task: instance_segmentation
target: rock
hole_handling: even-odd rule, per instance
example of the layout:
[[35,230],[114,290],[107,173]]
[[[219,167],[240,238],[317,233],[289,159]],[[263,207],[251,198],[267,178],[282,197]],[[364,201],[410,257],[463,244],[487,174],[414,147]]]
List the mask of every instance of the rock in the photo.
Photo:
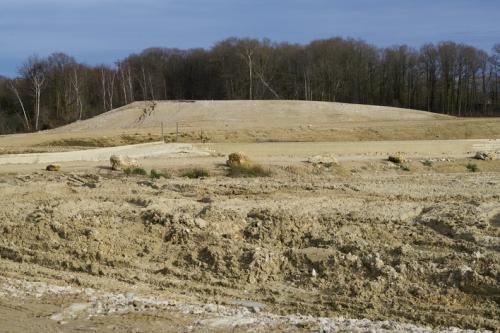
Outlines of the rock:
[[57,164],[49,164],[48,166],[47,164],[46,170],[49,171],[60,171],[61,167],[61,165]]
[[99,275],[99,268],[97,264],[93,262],[89,265],[88,266],[87,271],[92,275]]
[[376,272],[381,272],[381,271],[384,267],[384,262],[380,259],[380,255],[378,253],[374,253],[363,257],[363,262],[371,271]]
[[318,274],[317,273],[315,269],[313,268],[311,272],[311,276],[314,278],[316,278]]
[[316,155],[311,157],[306,161],[314,165],[324,165],[326,166],[337,165],[339,164],[337,160],[334,156],[330,154],[325,154],[327,155]]
[[112,155],[110,158],[110,162],[112,170],[120,171],[129,168],[134,168],[139,167],[139,163],[137,161],[126,156],[120,155]]
[[479,151],[475,153],[474,159],[481,160],[496,160],[497,158],[496,154],[493,152]]
[[215,304],[207,304],[204,306],[204,310],[209,313],[217,313],[218,309],[218,306]]
[[257,313],[261,312],[266,306],[265,304],[253,301],[245,300],[237,300],[229,302],[230,304],[235,305],[246,307],[250,312]]
[[213,199],[210,197],[204,197],[199,200],[198,201],[198,202],[203,203],[204,203],[208,204],[213,203]]
[[98,234],[98,231],[96,229],[88,227],[83,232],[84,235],[89,238],[96,238]]
[[196,218],[194,222],[195,222],[196,226],[201,229],[203,229],[207,227],[208,226],[208,222],[205,220],[201,218]]
[[228,157],[226,164],[231,167],[232,166],[237,166],[250,163],[250,160],[246,154],[242,152],[237,152],[235,153],[231,153]]
[[398,154],[393,155],[389,155],[388,160],[389,161],[396,164],[400,164],[406,162],[406,160],[402,155],[398,153]]

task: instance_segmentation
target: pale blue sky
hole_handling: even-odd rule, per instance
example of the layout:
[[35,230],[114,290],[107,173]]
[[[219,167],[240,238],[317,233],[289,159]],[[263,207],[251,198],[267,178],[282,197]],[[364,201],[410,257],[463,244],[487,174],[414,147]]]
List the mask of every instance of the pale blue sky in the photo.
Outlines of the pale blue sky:
[[338,36],[360,38],[379,47],[405,43],[417,47],[426,42],[449,40],[468,43],[489,51],[494,43],[500,43],[500,0],[282,0],[0,0],[0,74],[13,76],[24,59],[33,54],[44,56],[55,51],[68,53],[80,61],[91,64],[110,63],[129,54],[152,46],[186,48],[211,46],[217,41],[232,36],[244,37],[269,38],[274,41],[284,41],[306,43],[314,39]]

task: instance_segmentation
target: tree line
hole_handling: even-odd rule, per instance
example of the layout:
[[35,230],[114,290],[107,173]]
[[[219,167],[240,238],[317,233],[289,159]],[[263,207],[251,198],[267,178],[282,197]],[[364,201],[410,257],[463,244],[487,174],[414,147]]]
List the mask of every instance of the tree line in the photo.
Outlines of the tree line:
[[139,100],[225,100],[280,99],[341,102],[402,107],[460,116],[500,116],[500,43],[489,52],[468,45],[452,42],[424,45],[418,49],[403,45],[380,48],[360,40],[337,38],[314,41],[306,45],[273,42],[266,40],[229,38],[215,44],[212,48],[183,50],[168,48],[150,48],[117,61],[113,66],[104,65],[90,66],[78,62],[71,56],[61,53],[55,53],[43,58],[31,56],[18,68],[18,76],[14,78],[0,77],[0,134],[47,129],[94,116],[120,106]]

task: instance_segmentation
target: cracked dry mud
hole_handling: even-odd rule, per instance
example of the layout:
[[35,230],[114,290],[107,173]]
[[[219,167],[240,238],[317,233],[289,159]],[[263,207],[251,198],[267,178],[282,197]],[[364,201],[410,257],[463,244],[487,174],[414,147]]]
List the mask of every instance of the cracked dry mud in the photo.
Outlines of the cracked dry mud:
[[335,331],[428,332],[434,329],[455,332],[468,329],[498,331],[500,326],[500,179],[497,173],[457,173],[453,174],[385,172],[360,172],[347,176],[331,171],[315,172],[297,167],[282,167],[270,178],[232,178],[217,176],[200,179],[173,178],[153,181],[143,177],[126,177],[118,173],[99,172],[35,173],[27,175],[0,175],[0,315],[5,331],[109,331],[152,332],[173,331],[210,332]]

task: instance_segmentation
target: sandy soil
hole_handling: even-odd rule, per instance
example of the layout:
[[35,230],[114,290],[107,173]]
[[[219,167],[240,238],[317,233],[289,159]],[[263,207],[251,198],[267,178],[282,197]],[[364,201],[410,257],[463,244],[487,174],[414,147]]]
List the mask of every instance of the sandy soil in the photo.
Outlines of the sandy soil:
[[432,159],[437,161],[471,157],[478,151],[488,151],[500,153],[500,140],[419,140],[417,141],[367,141],[362,143],[356,142],[314,142],[229,143],[181,144],[156,142],[152,143],[105,148],[89,148],[84,150],[59,152],[20,154],[8,154],[0,155],[0,172],[26,172],[43,170],[48,163],[62,163],[64,169],[77,170],[84,170],[91,167],[107,168],[109,159],[112,154],[120,154],[135,158],[141,158],[143,167],[157,169],[201,166],[210,168],[221,161],[221,157],[236,151],[244,151],[261,163],[283,166],[305,162],[312,156],[334,154],[337,160],[344,162],[355,161],[379,161],[387,158],[390,154],[399,153],[416,160]]
[[[90,120],[46,132],[0,137],[0,332],[450,332],[500,332],[500,160],[478,161],[470,159],[478,149],[500,154],[500,119],[460,119],[408,110],[327,103],[287,102],[235,102],[133,104]],[[244,150],[270,176],[253,178],[230,177],[225,162],[227,153]],[[169,177],[130,176],[109,169],[108,157],[115,152],[137,158],[146,171],[155,168]],[[177,144],[158,143],[161,120],[167,142],[175,139],[175,122],[182,124]],[[194,180],[183,176],[189,168],[204,168],[210,175]],[[401,166],[387,161],[388,154],[402,153],[406,160]],[[61,162],[61,172],[44,171],[48,162]],[[340,164],[316,162],[331,159],[332,153]]]
[[282,101],[203,101],[181,102],[157,101],[159,102],[136,102],[87,120],[75,123],[56,129],[57,132],[86,132],[98,129],[117,129],[158,127],[161,122],[168,126],[179,124],[183,126],[191,126],[209,129],[229,127],[237,129],[267,127],[275,128],[292,127],[298,125],[308,126],[327,125],[334,123],[382,121],[419,120],[454,119],[454,117],[413,110],[386,107],[324,102]]
[[103,168],[87,167],[83,170],[67,166],[63,173],[33,172],[0,175],[0,254],[1,288],[0,315],[7,331],[111,331],[150,332],[161,331],[224,332],[315,331],[328,332],[379,329],[386,332],[429,332],[432,328],[499,329],[500,273],[500,190],[500,161],[477,162],[481,172],[466,173],[467,160],[437,161],[428,168],[417,160],[409,162],[411,171],[406,172],[383,160],[341,162],[340,166],[327,168],[293,161],[287,166],[270,166],[274,176],[263,178],[232,178],[225,176],[224,157],[198,157],[206,160],[213,176],[201,180],[178,177],[187,163],[179,163],[179,159],[152,159],[153,163],[173,161],[169,170],[173,179],[152,180],[146,177],[130,177]]

